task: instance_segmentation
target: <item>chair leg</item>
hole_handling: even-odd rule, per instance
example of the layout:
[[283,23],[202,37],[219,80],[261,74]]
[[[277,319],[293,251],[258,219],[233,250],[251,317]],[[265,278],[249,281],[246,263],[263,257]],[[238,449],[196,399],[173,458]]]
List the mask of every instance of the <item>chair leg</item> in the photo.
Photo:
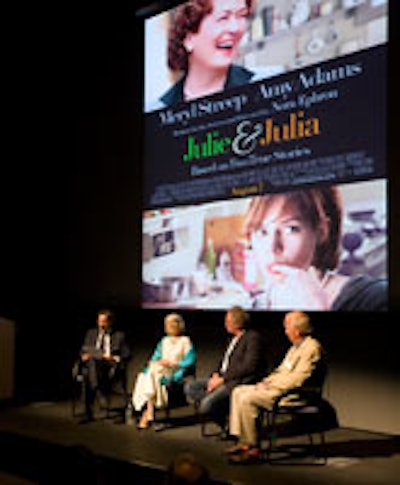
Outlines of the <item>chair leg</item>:
[[199,412],[200,405],[200,401],[194,401],[193,405],[196,419],[196,421],[200,423],[200,429],[201,437],[207,437],[206,428],[207,421],[205,416]]
[[207,423],[211,422],[210,418],[206,415],[200,415],[199,413],[198,418],[199,422],[200,421],[201,436],[204,437],[222,437],[223,440],[229,433],[229,426],[228,421],[223,427],[222,425],[215,422],[215,426],[218,426],[220,429],[217,431],[211,432],[207,432]]
[[[72,396],[72,417],[74,418],[78,417],[82,414],[78,412],[77,407],[77,401],[79,400],[84,407],[86,400],[86,384],[82,376],[78,375],[73,383]],[[79,390],[77,389],[79,386]]]
[[[266,452],[266,457],[270,464],[283,464],[288,465],[292,464],[325,465],[327,462],[327,451],[324,431],[318,432],[320,439],[316,440],[312,432],[306,433],[309,441],[309,445],[305,444],[301,446],[299,445],[286,445],[278,446],[276,442],[277,436],[274,431],[276,425],[275,420],[275,416],[270,417],[267,413],[267,420],[271,423],[268,435],[268,449]],[[305,458],[305,453],[308,445],[310,448],[310,454],[313,458],[313,462],[307,461],[307,463],[297,460],[300,458]],[[271,454],[275,452],[279,453],[277,457],[273,458]],[[315,461],[316,458],[321,458],[322,460]],[[299,448],[297,452],[293,451]]]
[[208,416],[201,416],[200,421],[201,419],[201,436],[204,437],[212,437],[217,436],[221,433],[217,432],[213,433],[214,432],[207,432],[207,424],[209,421],[207,417]]
[[111,397],[110,393],[107,393],[106,398],[106,419],[110,419],[111,415]]
[[[315,457],[321,457],[325,465],[327,462],[327,453],[325,435],[324,431],[321,431],[318,433],[320,438],[319,441],[319,448],[317,448],[317,443],[314,441],[312,433],[308,433],[310,444],[314,452]],[[320,450],[318,453],[318,449]]]
[[320,448],[323,461],[324,464],[328,463],[327,462],[327,449],[326,444],[325,435],[324,431],[321,431],[320,434]]
[[[266,459],[269,460],[270,456],[273,451],[274,445],[274,441],[276,441],[276,435],[275,430],[276,422],[276,418],[275,414],[268,410],[266,410],[265,413],[266,420],[267,434],[268,447],[266,451]],[[264,415],[262,415],[263,419]],[[262,427],[262,422],[261,425]]]
[[172,427],[171,420],[170,407],[168,406],[162,409],[164,412],[165,416],[163,421],[157,421],[156,416],[157,412],[155,412],[154,417],[153,427],[154,431],[158,432],[163,431]]
[[[99,407],[103,413],[103,419],[110,420],[120,416],[121,420],[125,419],[124,418],[125,412],[128,402],[128,400],[125,393],[121,394],[119,390],[108,390],[101,394],[97,393],[97,402]],[[122,395],[122,405],[119,403]]]

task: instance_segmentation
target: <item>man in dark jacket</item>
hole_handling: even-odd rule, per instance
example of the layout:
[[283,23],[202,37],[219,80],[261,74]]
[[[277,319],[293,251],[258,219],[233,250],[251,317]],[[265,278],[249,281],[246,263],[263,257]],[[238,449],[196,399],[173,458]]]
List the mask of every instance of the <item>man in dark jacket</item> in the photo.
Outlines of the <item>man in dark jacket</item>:
[[225,318],[225,327],[230,337],[228,344],[216,370],[208,377],[188,382],[185,386],[185,393],[188,401],[199,403],[199,411],[202,416],[207,416],[220,425],[224,430],[229,410],[229,400],[232,389],[239,384],[246,384],[255,383],[265,370],[264,360],[262,356],[262,339],[260,333],[248,328],[249,316],[241,307],[236,306],[227,311]]
[[86,333],[80,354],[80,361],[79,366],[84,377],[85,393],[85,415],[83,422],[93,420],[93,412],[92,408],[97,392],[103,397],[109,392],[111,384],[126,363],[130,353],[126,341],[124,332],[113,329],[113,314],[110,309],[99,310],[97,317],[97,328],[89,329]]

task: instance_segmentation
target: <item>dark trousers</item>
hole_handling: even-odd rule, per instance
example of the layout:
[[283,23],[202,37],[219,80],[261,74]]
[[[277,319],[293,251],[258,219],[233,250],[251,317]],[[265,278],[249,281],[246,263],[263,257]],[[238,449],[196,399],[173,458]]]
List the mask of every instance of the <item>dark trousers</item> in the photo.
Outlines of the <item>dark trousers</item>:
[[108,395],[111,389],[112,381],[116,372],[116,363],[98,359],[93,359],[93,358],[81,363],[82,367],[82,374],[84,377],[84,394],[85,412],[88,417],[92,417],[93,413],[93,406],[97,393],[99,392],[104,396]]

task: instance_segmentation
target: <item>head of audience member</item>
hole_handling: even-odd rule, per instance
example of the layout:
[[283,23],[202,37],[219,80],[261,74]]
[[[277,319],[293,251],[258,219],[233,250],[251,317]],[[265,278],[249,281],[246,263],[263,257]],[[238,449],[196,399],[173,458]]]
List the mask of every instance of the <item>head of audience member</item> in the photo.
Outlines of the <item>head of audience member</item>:
[[[65,452],[60,459],[61,460],[54,468],[56,474],[48,481],[42,483],[56,483],[59,485],[69,485],[77,480],[77,473],[79,473],[79,480],[86,485],[105,485],[107,482],[106,470],[103,461],[94,452],[84,445],[73,445],[66,447]],[[62,473],[59,472],[62,468]]]
[[249,316],[247,312],[243,308],[239,306],[234,306],[227,311],[225,317],[225,325],[226,331],[230,334],[234,335],[238,335],[242,333],[247,327],[249,323]]
[[211,483],[210,480],[209,473],[206,467],[200,463],[198,461],[192,453],[186,452],[181,452],[172,461],[167,470],[166,485],[171,485],[206,484]]
[[185,324],[184,320],[182,316],[176,313],[170,313],[165,317],[164,322],[164,329],[166,334],[170,336],[179,336],[184,334],[185,330]]
[[110,331],[111,328],[113,323],[114,317],[113,313],[111,310],[107,309],[102,309],[98,311],[97,318],[97,324],[100,331],[104,331],[105,332]]
[[312,324],[311,326],[309,315],[301,311],[291,311],[286,314],[284,320],[284,325],[285,333],[291,343],[295,345],[299,343],[308,335],[312,333]]

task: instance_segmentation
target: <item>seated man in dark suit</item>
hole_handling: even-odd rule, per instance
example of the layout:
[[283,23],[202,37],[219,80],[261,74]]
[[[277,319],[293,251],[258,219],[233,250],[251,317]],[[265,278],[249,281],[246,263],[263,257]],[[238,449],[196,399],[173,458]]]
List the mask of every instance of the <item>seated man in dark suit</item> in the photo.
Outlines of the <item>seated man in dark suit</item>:
[[224,429],[226,425],[227,416],[229,411],[229,400],[232,389],[239,384],[245,384],[255,383],[265,371],[265,365],[262,356],[262,339],[260,333],[248,328],[249,316],[241,307],[236,306],[227,311],[225,318],[225,327],[230,337],[228,344],[216,370],[208,377],[188,382],[185,386],[185,393],[188,401],[199,403],[199,411],[201,415],[209,417]]
[[97,317],[97,328],[89,329],[86,333],[80,353],[80,363],[82,375],[84,376],[85,393],[85,416],[82,422],[91,421],[93,418],[93,405],[97,392],[102,398],[109,393],[113,379],[126,363],[130,353],[126,341],[124,332],[113,330],[113,314],[111,310],[103,309],[98,312]]

